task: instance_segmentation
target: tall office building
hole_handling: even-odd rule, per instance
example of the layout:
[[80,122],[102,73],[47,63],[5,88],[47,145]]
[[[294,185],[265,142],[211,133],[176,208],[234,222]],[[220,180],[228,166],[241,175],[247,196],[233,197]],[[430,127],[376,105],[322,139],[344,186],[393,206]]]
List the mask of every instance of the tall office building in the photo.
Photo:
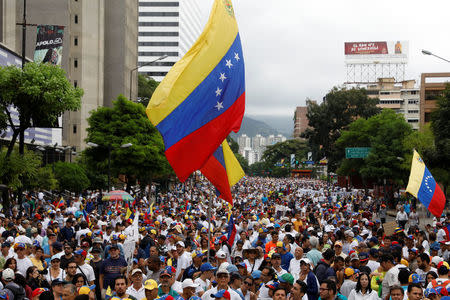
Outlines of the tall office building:
[[[139,0],[139,34],[138,43],[139,65],[142,66],[138,71],[151,77],[157,81],[161,81],[173,65],[185,54],[198,38],[203,28],[200,19],[201,12],[197,0],[182,0],[178,1],[170,0]],[[168,55],[166,59],[144,66],[144,65],[164,55]]]
[[[67,146],[75,146],[77,150],[81,150],[86,146],[85,141],[87,134],[86,130],[88,126],[87,121],[91,111],[96,109],[100,106],[111,106],[114,99],[120,94],[130,95],[130,72],[137,64],[137,39],[138,3],[134,0],[35,0],[27,2],[27,24],[45,24],[65,26],[63,46],[62,67],[66,72],[68,78],[74,86],[81,87],[84,91],[80,110],[75,112],[68,112],[63,115],[62,145]],[[22,43],[22,28],[14,23],[22,21],[23,7],[23,1],[9,0],[0,0],[1,15],[1,41],[18,53],[21,53]],[[33,58],[36,39],[36,27],[27,25],[26,53],[27,57]],[[136,99],[137,89],[137,80],[134,80],[132,98]]]

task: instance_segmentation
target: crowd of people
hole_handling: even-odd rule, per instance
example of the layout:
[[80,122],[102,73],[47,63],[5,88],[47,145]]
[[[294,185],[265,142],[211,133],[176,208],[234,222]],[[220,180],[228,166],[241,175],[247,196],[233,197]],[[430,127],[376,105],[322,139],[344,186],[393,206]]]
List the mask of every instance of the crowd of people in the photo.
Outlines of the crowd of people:
[[[447,228],[448,214],[427,224],[422,224],[415,207],[407,201],[394,208],[394,215],[390,217],[387,209],[393,204],[363,191],[343,188],[318,180],[245,177],[233,189],[233,206],[216,197],[212,187],[205,181],[175,185],[166,192],[154,192],[153,200],[137,197],[132,202],[104,201],[100,192],[84,193],[78,197],[52,200],[40,192],[30,193],[22,214],[16,205],[10,211],[0,214],[1,249],[0,254],[0,299],[15,300],[59,299],[63,300],[126,299],[136,300],[160,298],[164,300],[254,300],[258,299],[293,300],[381,300],[423,299],[438,300],[450,293],[449,263],[450,245]],[[389,217],[399,222],[393,234],[387,235],[383,226]],[[211,222],[207,222],[209,206]]]

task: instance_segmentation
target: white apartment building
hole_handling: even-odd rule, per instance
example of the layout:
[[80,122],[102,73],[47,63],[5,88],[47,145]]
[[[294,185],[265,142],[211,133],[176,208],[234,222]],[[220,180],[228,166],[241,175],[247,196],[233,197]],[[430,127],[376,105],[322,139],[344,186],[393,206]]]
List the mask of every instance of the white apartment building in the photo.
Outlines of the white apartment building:
[[[201,12],[197,0],[139,0],[139,10],[138,65],[143,67],[139,68],[139,72],[150,76],[157,81],[161,81],[173,65],[187,52],[197,39],[203,30],[201,22]],[[147,63],[156,59],[164,55],[168,55],[167,59],[153,63],[148,66],[142,66]]]
[[239,146],[239,151],[242,156],[244,152],[243,152],[245,148],[251,148],[251,138],[246,135],[247,134],[243,134],[237,138],[237,142]]
[[380,101],[377,107],[393,109],[395,112],[403,115],[405,119],[415,130],[419,129],[420,109],[420,88],[415,88],[415,80],[407,80],[400,83],[395,82],[394,78],[380,78],[377,84],[367,86],[367,92],[369,97],[378,97]]

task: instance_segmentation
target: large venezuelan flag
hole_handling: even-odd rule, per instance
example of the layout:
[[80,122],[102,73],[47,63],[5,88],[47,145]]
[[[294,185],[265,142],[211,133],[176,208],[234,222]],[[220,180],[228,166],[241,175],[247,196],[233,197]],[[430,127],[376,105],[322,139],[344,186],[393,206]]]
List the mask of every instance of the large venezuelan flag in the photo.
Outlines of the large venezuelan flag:
[[180,180],[184,182],[192,172],[201,168],[231,131],[239,131],[245,108],[245,77],[243,57],[239,33],[232,5],[230,0],[215,0],[210,18],[203,32],[197,41],[181,60],[175,64],[155,91],[146,110],[148,117],[160,132],[164,140],[166,157]]
[[200,170],[205,177],[215,186],[219,193],[219,197],[224,199],[232,205],[233,203],[230,187],[237,183],[245,174],[237,159],[235,157],[226,140],[223,141],[223,142]]
[[431,213],[437,217],[441,217],[446,201],[445,196],[421,158],[415,149],[412,161],[411,171],[408,184],[406,191],[417,198]]

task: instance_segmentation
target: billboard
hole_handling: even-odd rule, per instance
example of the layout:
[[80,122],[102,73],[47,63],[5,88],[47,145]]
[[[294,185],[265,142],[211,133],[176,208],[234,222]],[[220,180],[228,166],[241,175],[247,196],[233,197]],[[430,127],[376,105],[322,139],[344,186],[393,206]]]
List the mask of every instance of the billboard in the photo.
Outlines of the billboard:
[[34,56],[34,61],[41,63],[46,63],[48,62],[57,65],[61,65],[61,59],[62,55],[63,43],[64,26],[48,25],[37,25],[37,33],[36,46]]
[[345,62],[349,64],[362,64],[369,63],[367,64],[380,63],[407,63],[408,57],[409,44],[408,41],[379,41],[377,42],[345,42],[344,46]]

